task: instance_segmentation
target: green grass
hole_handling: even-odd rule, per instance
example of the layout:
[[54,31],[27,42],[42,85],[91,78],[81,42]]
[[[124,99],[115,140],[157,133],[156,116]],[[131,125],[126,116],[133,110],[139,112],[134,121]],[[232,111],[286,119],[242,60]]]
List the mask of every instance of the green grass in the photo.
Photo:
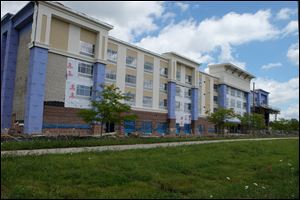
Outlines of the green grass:
[[[13,141],[1,142],[1,151],[8,150],[25,150],[34,149],[55,148],[78,147],[102,146],[109,145],[116,145],[135,144],[139,144],[160,143],[169,142],[192,141],[224,139],[244,138],[255,137],[250,135],[246,135],[244,136],[228,136],[224,137],[220,136],[216,137],[197,137],[175,138],[128,138],[130,137],[124,138],[77,138],[65,139],[61,138],[57,139],[53,138],[52,139],[48,138],[34,138],[29,141]],[[254,136],[257,137],[276,137],[274,136]]]
[[[299,140],[285,139],[287,140],[259,141],[248,141],[229,143],[210,144],[140,150],[130,150],[119,152],[111,152],[68,154],[16,157],[7,157],[1,158],[1,198],[212,198],[299,198]],[[257,187],[252,183],[258,183]],[[249,187],[246,191],[245,186]]]

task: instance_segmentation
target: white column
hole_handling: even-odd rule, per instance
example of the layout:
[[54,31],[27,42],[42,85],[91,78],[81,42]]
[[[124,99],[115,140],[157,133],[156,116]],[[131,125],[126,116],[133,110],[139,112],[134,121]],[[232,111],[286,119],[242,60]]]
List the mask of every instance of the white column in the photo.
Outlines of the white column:
[[143,95],[144,77],[144,54],[140,52],[138,52],[137,57],[137,68],[136,87],[136,106],[139,107],[143,107]]
[[210,77],[210,113],[214,112],[213,111],[214,105],[213,98],[214,94],[214,90],[213,85],[214,87],[214,81],[212,77]]
[[69,31],[68,48],[68,52],[75,54],[78,54],[80,50],[80,27],[70,24],[69,27]]
[[125,83],[126,67],[125,62],[126,64],[126,48],[124,46],[118,45],[117,67],[116,84],[116,86],[121,90],[119,91],[124,92],[125,90]]
[[154,58],[154,62],[153,79],[153,108],[155,109],[159,109],[159,92],[160,90],[159,91],[160,84],[159,86],[160,82],[160,59],[156,58]]

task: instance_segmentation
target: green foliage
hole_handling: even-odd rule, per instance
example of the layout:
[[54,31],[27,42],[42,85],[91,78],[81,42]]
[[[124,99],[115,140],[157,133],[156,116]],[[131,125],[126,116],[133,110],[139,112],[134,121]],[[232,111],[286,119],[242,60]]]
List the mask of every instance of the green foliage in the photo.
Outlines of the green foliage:
[[248,114],[248,113],[243,116],[239,116],[238,118],[240,119],[241,123],[241,124],[245,129],[260,130],[264,129],[265,127],[265,125],[264,116],[260,114],[254,113]]
[[103,124],[110,122],[114,122],[116,124],[121,124],[125,120],[134,120],[137,116],[133,114],[128,114],[131,110],[130,106],[126,104],[121,102],[121,100],[128,100],[129,97],[122,93],[113,84],[108,86],[102,85],[102,91],[96,94],[96,99],[100,100],[95,100],[91,102],[92,108],[90,109],[84,109],[80,111],[79,115],[88,123],[96,122],[100,122],[102,126],[101,131],[102,135]]
[[274,130],[292,131],[299,131],[299,121],[296,119],[291,119],[289,120],[281,118],[281,119],[277,120],[279,121],[274,121],[270,122],[270,127]]
[[207,111],[208,117],[208,121],[215,124],[217,128],[217,133],[223,133],[224,127],[226,126],[230,126],[233,125],[229,122],[226,122],[226,120],[228,120],[237,117],[232,109],[219,108],[217,111],[210,114]]

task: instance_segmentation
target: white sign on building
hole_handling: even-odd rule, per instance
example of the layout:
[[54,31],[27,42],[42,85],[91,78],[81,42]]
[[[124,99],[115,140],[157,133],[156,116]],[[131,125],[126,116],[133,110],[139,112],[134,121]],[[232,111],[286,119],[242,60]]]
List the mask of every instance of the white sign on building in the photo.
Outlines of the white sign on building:
[[83,62],[72,58],[68,58],[67,60],[66,73],[66,78],[65,99],[65,107],[80,108],[90,108],[91,106],[91,97],[77,95],[76,90],[79,85],[83,86],[92,87],[93,84],[92,77],[86,76],[82,76],[78,71],[78,64]]

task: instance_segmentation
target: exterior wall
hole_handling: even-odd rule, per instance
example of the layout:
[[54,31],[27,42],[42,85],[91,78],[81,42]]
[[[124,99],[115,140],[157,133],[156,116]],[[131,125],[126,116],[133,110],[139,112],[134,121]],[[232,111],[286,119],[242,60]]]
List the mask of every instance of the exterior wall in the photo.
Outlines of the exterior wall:
[[63,102],[65,101],[65,97],[66,77],[67,61],[67,57],[66,57],[62,55],[51,53],[49,53],[48,58],[47,70],[45,88],[45,101],[56,101]]
[[30,23],[19,32],[19,42],[17,59],[16,70],[15,85],[14,96],[13,107],[13,111],[16,115],[16,120],[24,120],[24,109],[25,101],[26,89],[28,70],[29,62],[29,58],[30,52],[28,46],[31,40],[31,30],[32,24]]
[[69,24],[61,20],[54,18],[52,18],[51,23],[50,43],[50,47],[66,51],[68,50],[69,31]]

